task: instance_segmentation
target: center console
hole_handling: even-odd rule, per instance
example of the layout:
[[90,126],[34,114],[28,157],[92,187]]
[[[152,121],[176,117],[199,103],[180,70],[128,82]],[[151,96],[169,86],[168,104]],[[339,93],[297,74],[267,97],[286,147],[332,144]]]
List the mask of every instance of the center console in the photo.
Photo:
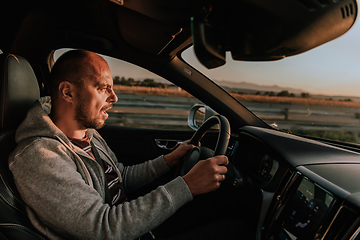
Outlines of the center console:
[[331,208],[335,200],[333,195],[313,182],[309,179],[301,175],[297,174],[289,186],[286,198],[282,199],[279,195],[280,200],[275,213],[269,239],[276,240],[304,240],[313,239],[320,227],[327,214]]

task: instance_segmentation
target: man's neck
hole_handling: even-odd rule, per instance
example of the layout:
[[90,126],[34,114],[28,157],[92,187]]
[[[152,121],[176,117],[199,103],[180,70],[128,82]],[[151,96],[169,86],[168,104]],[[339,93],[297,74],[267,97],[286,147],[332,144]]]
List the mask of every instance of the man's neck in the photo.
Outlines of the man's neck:
[[75,120],[71,118],[57,117],[56,114],[52,113],[50,113],[50,117],[55,125],[64,133],[67,137],[75,139],[82,139],[86,137],[86,133],[88,129],[83,127],[79,126],[79,123]]
[[66,133],[64,132],[67,137],[74,139],[78,139],[80,140],[85,138],[86,137],[86,133],[87,129],[85,130],[80,130],[68,132]]

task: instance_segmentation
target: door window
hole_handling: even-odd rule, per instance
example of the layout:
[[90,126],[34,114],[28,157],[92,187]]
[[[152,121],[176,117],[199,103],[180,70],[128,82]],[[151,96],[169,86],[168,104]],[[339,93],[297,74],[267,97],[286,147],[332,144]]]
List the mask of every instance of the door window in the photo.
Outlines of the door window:
[[[114,90],[119,100],[113,104],[113,108],[109,110],[109,117],[105,124],[112,125],[132,127],[177,130],[190,130],[187,123],[187,119],[190,108],[195,104],[201,102],[187,92],[163,78],[147,70],[124,61],[101,55],[109,64],[112,73],[114,84]],[[61,49],[54,52],[54,61],[60,56],[70,49]]]

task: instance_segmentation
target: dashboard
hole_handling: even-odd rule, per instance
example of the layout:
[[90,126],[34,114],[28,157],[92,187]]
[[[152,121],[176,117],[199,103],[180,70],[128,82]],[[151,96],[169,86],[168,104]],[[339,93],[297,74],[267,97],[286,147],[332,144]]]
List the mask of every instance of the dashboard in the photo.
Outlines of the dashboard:
[[251,182],[260,188],[263,196],[260,217],[257,230],[257,240],[298,240],[321,239],[328,240],[343,239],[360,240],[360,154],[359,150],[350,146],[343,146],[304,138],[274,130],[251,127],[240,128],[238,135],[232,137],[229,159],[233,166]]

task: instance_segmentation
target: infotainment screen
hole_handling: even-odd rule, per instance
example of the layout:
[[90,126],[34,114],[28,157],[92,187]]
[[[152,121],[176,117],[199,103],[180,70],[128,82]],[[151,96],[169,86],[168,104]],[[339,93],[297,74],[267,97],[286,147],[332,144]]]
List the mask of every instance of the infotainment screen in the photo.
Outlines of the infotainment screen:
[[278,218],[279,228],[277,233],[275,239],[280,240],[304,240],[313,239],[313,238],[330,206],[332,205],[334,198],[331,194],[320,187],[307,178],[303,178],[293,197],[288,201]]

